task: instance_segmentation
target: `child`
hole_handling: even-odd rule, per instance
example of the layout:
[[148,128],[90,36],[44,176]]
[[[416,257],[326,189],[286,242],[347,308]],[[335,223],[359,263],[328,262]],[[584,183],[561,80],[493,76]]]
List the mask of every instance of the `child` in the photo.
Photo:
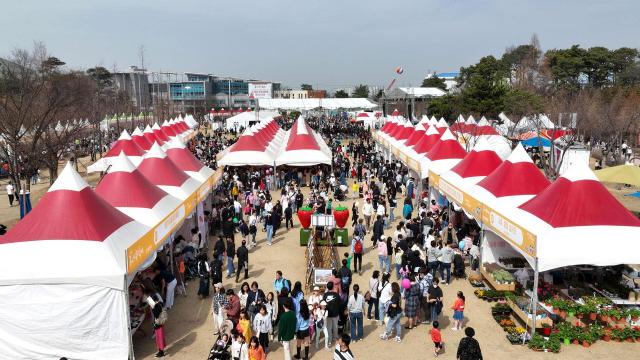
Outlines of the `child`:
[[454,310],[453,318],[454,320],[454,324],[451,330],[460,330],[462,327],[462,323],[464,318],[465,298],[462,292],[458,290],[457,297],[453,304],[451,308]]
[[228,342],[229,337],[228,334],[223,334],[216,342],[214,346],[213,350],[217,352],[222,352],[226,346]]
[[253,336],[250,341],[248,352],[249,354],[249,360],[266,360],[266,356],[265,352],[263,348],[260,344],[258,338],[255,336]]
[[433,328],[430,331],[431,339],[433,342],[435,347],[434,350],[434,354],[436,357],[438,356],[440,351],[443,347],[443,343],[440,330],[439,329],[439,322],[435,320],[432,324]]
[[249,360],[248,352],[248,348],[243,336],[238,331],[234,329],[232,333],[233,334],[233,338],[231,347],[231,351],[232,359],[237,360]]
[[266,306],[263,303],[260,307],[259,312],[255,317],[253,323],[253,328],[255,332],[258,336],[259,343],[263,349],[264,353],[268,352],[269,340],[269,335],[272,331],[272,321],[270,315],[268,314]]
[[347,252],[345,252],[343,256],[347,261],[346,267],[349,269],[351,268],[351,263],[353,256],[353,255]]
[[267,311],[268,317],[271,319],[272,329],[269,334],[273,337],[273,325],[275,322],[277,318],[277,313],[278,305],[273,292],[269,292],[267,295],[265,306]]
[[242,311],[240,314],[240,318],[237,326],[237,330],[244,339],[246,343],[252,336],[251,329],[251,324],[249,318],[249,317],[246,311]]

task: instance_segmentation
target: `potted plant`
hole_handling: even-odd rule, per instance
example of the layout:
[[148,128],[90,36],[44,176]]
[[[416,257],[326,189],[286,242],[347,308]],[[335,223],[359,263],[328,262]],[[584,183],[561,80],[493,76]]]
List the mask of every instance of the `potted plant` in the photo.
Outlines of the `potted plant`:
[[602,338],[605,342],[609,342],[611,339],[611,329],[609,328],[604,328],[602,334]]
[[570,323],[564,322],[562,322],[556,326],[556,330],[558,331],[554,335],[563,340],[564,344],[569,345],[573,339],[575,333],[573,327]]
[[341,205],[340,205],[333,210],[333,216],[335,220],[336,224],[338,228],[344,228],[348,220],[349,216],[349,210],[345,207]]
[[627,311],[627,312],[629,316],[630,316],[632,321],[636,322],[640,317],[640,309],[636,308],[632,308]]
[[549,324],[545,323],[542,326],[542,328],[543,336],[547,336],[546,337],[550,336],[551,332],[551,326]]
[[530,340],[528,344],[529,348],[535,351],[544,351],[546,343],[546,341],[542,336],[538,334],[534,334],[532,338]]

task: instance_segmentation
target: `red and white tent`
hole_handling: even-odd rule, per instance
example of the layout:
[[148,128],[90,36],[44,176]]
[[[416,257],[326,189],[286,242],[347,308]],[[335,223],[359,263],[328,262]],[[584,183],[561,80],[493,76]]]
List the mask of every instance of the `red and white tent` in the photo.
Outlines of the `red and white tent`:
[[507,209],[515,208],[538,194],[550,184],[549,181],[535,165],[522,146],[518,144],[509,157],[489,175],[473,187],[473,194],[478,196],[480,201],[489,204],[493,208],[502,206]]
[[404,143],[405,148],[406,147],[410,147],[418,143],[418,142],[424,135],[426,131],[426,129],[423,123],[422,122],[418,124],[417,124],[413,130],[413,131]]
[[465,157],[465,158],[448,171],[441,175],[441,178],[450,184],[464,190],[471,185],[475,184],[493,172],[506,158],[511,150],[506,142],[501,143],[504,144],[502,149],[496,149],[489,141],[486,137],[480,137],[473,149]]
[[3,357],[10,359],[32,359],[63,355],[69,358],[124,359],[129,356],[129,305],[127,301],[127,248],[150,230],[116,209],[97,195],[68,163],[56,181],[33,209],[0,239],[0,332],[2,336],[0,347]]
[[471,114],[468,119],[466,121],[462,128],[462,133],[466,135],[471,135],[475,134],[477,124],[473,116]]
[[466,152],[448,128],[446,128],[439,141],[425,154],[425,159],[421,160],[421,172],[422,178],[428,177],[428,172],[431,171],[439,175],[450,169],[458,163],[466,156]]
[[181,201],[173,197],[151,183],[128,159],[122,152],[94,190],[99,196],[111,205],[135,220],[149,227],[153,227],[157,225],[181,204]]
[[446,121],[441,117],[435,126],[437,130],[438,130],[440,134],[444,134],[445,130],[449,127]]
[[[536,246],[539,271],[545,271],[564,266],[587,264],[602,266],[625,264],[637,264],[640,260],[640,220],[626,209],[598,180],[587,164],[577,162],[563,175],[537,195],[519,207],[522,211],[515,214],[515,221],[535,234],[537,239]],[[602,241],[606,238],[606,246]]]
[[436,128],[432,125],[430,125],[425,132],[424,136],[421,137],[413,147],[407,150],[407,154],[411,157],[417,160],[423,158],[426,153],[433,148],[433,147],[440,139],[441,135]]
[[155,134],[152,129],[148,124],[143,131],[143,135],[146,140],[153,145],[154,143],[158,143],[159,145],[163,145],[164,141]]
[[169,141],[169,137],[163,132],[157,122],[151,127],[151,128],[156,138],[162,140],[163,143]]
[[177,136],[178,134],[171,126],[167,120],[165,120],[160,127],[161,131],[169,138],[171,138]]
[[194,179],[202,183],[209,181],[210,177],[214,174],[214,170],[202,164],[182,142],[174,138],[167,145],[165,151],[167,155],[179,169]]
[[309,166],[319,164],[331,164],[331,157],[324,152],[318,142],[317,138],[302,116],[300,116],[296,121],[288,132],[284,140],[282,150],[278,155],[275,160],[276,165],[305,166]]
[[113,143],[109,151],[100,159],[93,164],[87,167],[87,171],[90,172],[106,171],[114,160],[118,157],[121,151],[127,156],[134,165],[138,165],[142,160],[142,156],[144,155],[145,151],[136,144],[126,130],[123,130],[118,140]]
[[141,131],[139,127],[136,127],[133,132],[131,136],[133,141],[142,149],[145,151],[147,151],[151,148],[152,144],[143,136],[143,132]]
[[218,159],[218,165],[223,166],[274,166],[275,154],[266,150],[266,145],[262,143],[254,137],[254,135],[250,128],[247,128],[234,144]]
[[185,200],[199,189],[200,183],[190,177],[184,172],[179,169],[160,147],[156,142],[145,155],[143,160],[138,167],[140,171],[150,182],[166,192],[180,200]]

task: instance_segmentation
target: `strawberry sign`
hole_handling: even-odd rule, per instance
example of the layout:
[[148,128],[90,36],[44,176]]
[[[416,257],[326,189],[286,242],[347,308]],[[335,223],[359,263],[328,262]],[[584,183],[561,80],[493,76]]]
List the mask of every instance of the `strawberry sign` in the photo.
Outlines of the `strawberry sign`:
[[342,206],[339,206],[334,209],[333,214],[336,224],[338,228],[345,228],[345,226],[348,220],[349,216],[349,212],[347,208]]
[[311,217],[313,213],[312,209],[308,207],[301,207],[297,212],[298,219],[302,227],[306,229],[310,227],[311,223]]

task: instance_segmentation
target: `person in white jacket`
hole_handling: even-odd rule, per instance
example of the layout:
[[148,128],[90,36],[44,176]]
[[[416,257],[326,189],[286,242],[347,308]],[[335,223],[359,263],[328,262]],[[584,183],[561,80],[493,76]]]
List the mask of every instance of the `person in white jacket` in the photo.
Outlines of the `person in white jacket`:
[[235,335],[232,341],[231,350],[231,354],[233,359],[244,360],[249,360],[249,355],[248,346],[245,341],[244,337],[241,335]]
[[364,302],[364,295],[359,293],[359,285],[354,283],[353,288],[353,294],[350,295],[347,306],[349,314],[350,324],[351,337],[352,341],[356,342],[361,340],[363,336],[363,324]]
[[391,287],[390,278],[390,273],[384,273],[381,280],[378,285],[378,289],[380,293],[379,298],[379,316],[381,324],[384,323],[385,315],[386,317],[387,303],[390,301],[393,294]]
[[328,330],[326,324],[328,314],[328,310],[326,308],[327,302],[323,300],[319,303],[319,307],[316,308],[314,312],[315,326],[315,334],[314,332],[316,350],[319,346],[321,332],[324,335],[325,349],[330,351],[329,345],[329,341]]
[[265,305],[260,305],[259,313],[255,315],[254,319],[253,324],[254,333],[257,334],[259,342],[265,352],[268,352],[269,344],[269,335],[272,331],[272,321],[270,316]]

